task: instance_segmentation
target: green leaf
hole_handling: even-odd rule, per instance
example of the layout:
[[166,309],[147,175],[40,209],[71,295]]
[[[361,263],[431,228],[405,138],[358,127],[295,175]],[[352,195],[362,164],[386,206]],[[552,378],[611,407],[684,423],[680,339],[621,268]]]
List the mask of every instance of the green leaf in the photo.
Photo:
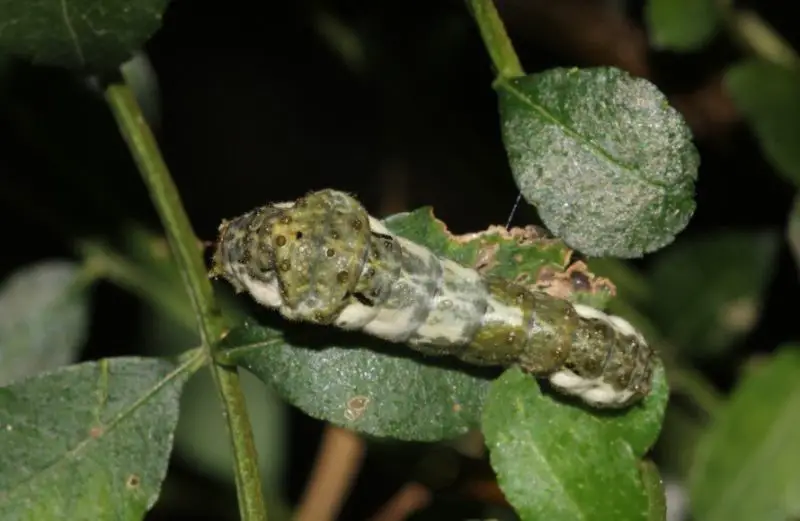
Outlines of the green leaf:
[[726,231],[694,237],[681,241],[658,258],[651,268],[650,277],[654,295],[659,297],[652,301],[652,316],[659,325],[665,338],[691,356],[702,357],[720,356],[733,344],[751,331],[759,319],[765,291],[772,278],[780,239],[772,229],[754,232]]
[[782,67],[768,62],[754,59],[742,62],[733,66],[726,72],[724,84],[739,110],[750,124],[761,147],[770,163],[789,180],[796,185],[800,185],[800,149],[797,145],[800,141],[800,71]]
[[163,360],[128,357],[108,359],[71,366],[25,380],[0,389],[0,517],[3,521],[60,519],[81,520],[140,520],[157,499],[166,471],[178,414],[178,403],[182,387],[189,373],[198,366],[199,352],[194,352],[179,365]]
[[666,493],[658,468],[653,462],[646,460],[640,463],[641,476],[645,491],[648,497],[648,510],[647,521],[665,521],[667,513]]
[[[251,320],[225,338],[226,358],[251,371],[264,381],[274,386],[284,398],[311,416],[373,436],[410,440],[430,441],[456,437],[479,423],[482,405],[492,372],[460,364],[449,358],[424,357],[405,346],[384,342],[358,334],[280,321],[276,325],[280,330],[262,326]],[[443,224],[434,218],[429,208],[395,216],[384,221],[392,232],[423,244],[438,254],[446,256],[468,266],[476,266],[486,273],[532,283],[545,271],[546,281],[553,288],[560,279],[551,275],[563,271],[572,253],[559,241],[533,236],[533,230],[519,230],[511,234],[503,228],[493,228],[484,233],[455,237],[449,234]],[[607,288],[596,287],[588,274],[581,286],[586,294],[607,300]],[[564,284],[571,284],[571,278],[565,277]]]
[[593,258],[588,260],[589,269],[598,276],[607,277],[614,282],[617,297],[629,303],[639,303],[646,302],[651,296],[652,289],[649,286],[649,282],[643,274],[629,262],[607,257],[605,258]]
[[[209,405],[218,400],[218,393],[210,372],[204,371],[189,380],[181,397],[180,406],[181,415],[175,433],[175,450],[187,463],[199,471],[222,481],[234,482],[234,463],[229,444],[226,421],[222,414],[209,412]],[[285,480],[286,440],[287,425],[285,404],[273,390],[265,387],[256,377],[245,371],[240,371],[240,379],[253,431],[255,444],[259,462],[259,472],[265,493],[277,491]],[[153,308],[142,309],[142,344],[147,346],[148,354],[156,356],[176,356],[188,345],[197,345],[201,342],[197,331],[188,329],[164,313],[156,313]],[[232,316],[240,312],[223,294],[218,300],[225,315]]]
[[545,230],[532,226],[508,229],[500,226],[492,226],[485,231],[457,236],[451,234],[443,223],[434,216],[431,208],[425,207],[412,212],[390,216],[384,221],[388,228],[399,235],[423,244],[438,255],[451,259],[463,265],[474,268],[487,275],[502,277],[574,302],[590,305],[600,309],[605,308],[615,291],[612,284],[608,280],[596,277],[583,263],[572,263],[573,251],[561,240],[550,237]]
[[[377,437],[389,437],[404,440],[435,441],[454,437],[477,425],[488,382],[485,378],[468,374],[458,369],[422,363],[422,357],[401,346],[388,345],[374,339],[337,332],[326,332],[310,327],[285,327],[285,333],[246,322],[243,327],[233,330],[225,340],[225,345],[236,346],[225,350],[228,359],[241,365],[272,386],[289,402],[311,416],[333,424]],[[356,342],[367,347],[355,347]]]
[[503,138],[515,180],[526,200],[536,207],[544,224],[570,246],[590,256],[639,257],[669,244],[686,225],[694,212],[694,184],[699,164],[699,156],[691,141],[691,133],[681,115],[669,105],[665,96],[651,83],[615,68],[556,69],[498,83]]
[[770,361],[744,377],[728,403],[719,412],[699,443],[689,482],[689,489],[694,518],[706,521],[782,521],[800,516],[800,403],[800,346],[792,345],[781,348]]
[[101,3],[89,0],[79,0],[55,2],[30,2],[23,0],[0,0],[0,11],[2,18],[0,25],[0,57],[4,54],[27,58],[38,64],[60,66],[75,69],[113,69],[128,59],[142,46],[161,25],[161,17],[168,4],[168,0],[147,0],[132,2],[125,0],[107,0]]
[[0,284],[0,385],[70,363],[75,360],[87,337],[89,322],[89,297],[87,289],[88,281],[78,264],[64,260],[48,260],[28,266],[13,273]]
[[720,23],[720,15],[714,0],[649,0],[645,7],[645,17],[652,46],[657,49],[684,52],[697,51],[710,41],[717,31]]
[[640,475],[639,460],[657,438],[667,399],[663,368],[656,371],[654,391],[643,403],[628,410],[603,414],[573,406],[567,406],[540,392],[537,382],[517,368],[511,368],[493,383],[484,408],[483,430],[500,487],[523,521],[546,519],[550,521],[612,519],[616,521],[648,520],[651,490],[646,489]]

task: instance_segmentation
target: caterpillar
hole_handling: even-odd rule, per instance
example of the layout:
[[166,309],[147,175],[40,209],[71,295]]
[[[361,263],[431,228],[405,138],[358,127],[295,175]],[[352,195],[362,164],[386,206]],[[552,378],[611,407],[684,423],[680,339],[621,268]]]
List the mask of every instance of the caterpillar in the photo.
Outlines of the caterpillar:
[[379,219],[371,217],[357,200],[344,192],[329,189],[313,192],[293,202],[272,203],[221,223],[209,275],[226,279],[237,292],[248,292],[257,303],[277,310],[285,319],[358,330],[391,342],[404,344],[427,355],[451,355],[471,364],[503,366],[517,365],[535,377],[546,378],[554,389],[597,408],[625,408],[649,395],[656,356],[641,334],[625,320],[585,305],[574,304],[498,277],[484,276],[475,270],[434,254],[426,247],[391,233]]

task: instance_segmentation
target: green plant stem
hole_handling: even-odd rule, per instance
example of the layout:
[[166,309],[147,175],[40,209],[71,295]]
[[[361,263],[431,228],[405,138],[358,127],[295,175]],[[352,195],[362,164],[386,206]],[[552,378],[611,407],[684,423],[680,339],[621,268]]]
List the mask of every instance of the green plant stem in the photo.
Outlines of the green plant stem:
[[202,258],[197,251],[197,240],[188,218],[185,213],[177,190],[161,155],[156,141],[143,116],[130,88],[124,84],[111,84],[106,91],[106,97],[128,146],[131,151],[166,231],[167,237],[181,271],[182,278],[187,289],[200,327],[200,335],[205,345],[212,345],[223,329],[221,316],[214,303],[213,293]]
[[[105,92],[106,99],[136,163],[162,222],[194,311],[203,345],[210,354],[225,331],[225,323],[213,297],[213,293],[191,224],[183,208],[179,195],[153,135],[130,88],[124,82],[108,85]],[[257,465],[257,456],[250,423],[237,369],[212,363],[210,367],[220,396],[232,443],[237,491],[241,518],[246,521],[264,521],[267,517]]]
[[498,75],[498,79],[507,79],[524,76],[525,73],[497,10],[492,0],[468,0],[468,4],[478,26],[484,45],[488,52]]
[[736,8],[731,0],[718,0],[717,5],[726,30],[732,37],[734,41],[748,53],[766,61],[789,68],[800,68],[800,58],[789,42],[784,39],[776,30],[756,13],[750,10]]
[[181,288],[158,278],[151,272],[112,249],[102,242],[91,240],[79,241],[77,248],[83,257],[88,269],[97,276],[125,289],[170,316],[183,326],[191,329],[196,325],[191,309],[186,305],[185,293],[179,292]]

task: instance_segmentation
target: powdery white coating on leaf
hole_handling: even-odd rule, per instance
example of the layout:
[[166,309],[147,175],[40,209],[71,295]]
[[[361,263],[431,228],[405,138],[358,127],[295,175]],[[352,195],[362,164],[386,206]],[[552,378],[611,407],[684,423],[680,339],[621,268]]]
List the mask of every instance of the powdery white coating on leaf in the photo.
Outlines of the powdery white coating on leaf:
[[589,69],[557,69],[504,82],[498,86],[503,127],[503,137],[515,179],[525,199],[535,206],[547,227],[572,247],[588,255],[602,256],[637,257],[665,246],[686,226],[694,211],[694,187],[699,161],[689,130],[679,113],[669,106],[665,97],[649,81],[634,78],[615,67]]
[[481,408],[489,383],[485,377],[468,374],[461,370],[422,363],[420,358],[408,358],[374,344],[363,348],[349,344],[340,345],[341,336],[324,335],[326,343],[323,347],[316,343],[313,331],[308,330],[285,336],[279,331],[264,328],[248,322],[243,327],[233,330],[224,341],[234,346],[225,350],[232,359],[275,388],[285,400],[312,417],[374,437],[427,442],[454,438],[478,426]]

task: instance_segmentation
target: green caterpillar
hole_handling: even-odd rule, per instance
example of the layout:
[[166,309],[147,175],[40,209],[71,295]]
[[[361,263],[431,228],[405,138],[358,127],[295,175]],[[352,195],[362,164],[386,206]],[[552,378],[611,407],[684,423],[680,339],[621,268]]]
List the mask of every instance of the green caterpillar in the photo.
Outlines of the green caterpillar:
[[515,364],[535,376],[547,378],[554,388],[596,407],[619,408],[633,404],[649,393],[656,355],[643,338],[626,320],[585,305],[577,305],[496,277],[484,277],[475,270],[436,255],[423,246],[392,234],[351,196],[335,190],[321,190],[295,201],[265,205],[221,224],[211,275],[223,277],[239,291],[246,291],[260,304],[278,310],[285,319],[328,325],[362,332],[433,355],[451,355],[472,364],[508,366]]

